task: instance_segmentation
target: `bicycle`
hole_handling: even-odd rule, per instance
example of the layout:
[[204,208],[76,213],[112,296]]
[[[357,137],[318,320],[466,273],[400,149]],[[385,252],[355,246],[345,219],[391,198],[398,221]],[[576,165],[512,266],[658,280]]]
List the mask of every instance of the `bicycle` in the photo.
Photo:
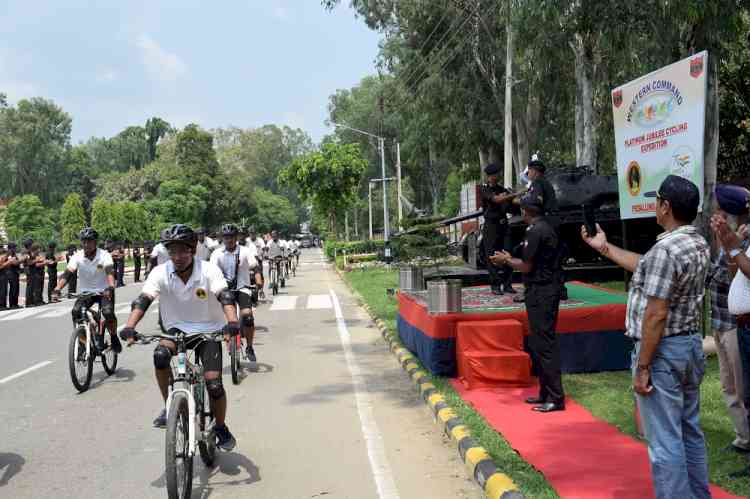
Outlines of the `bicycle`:
[[[247,343],[243,333],[242,332],[229,340],[228,348],[229,350],[230,361],[232,380],[233,384],[238,385],[240,381],[240,365],[241,359],[250,362],[246,352]],[[257,306],[258,302],[257,293],[257,289],[255,285],[250,286],[251,291],[253,306]]]
[[295,252],[292,256],[291,259],[291,266],[292,276],[296,276],[296,271],[298,264],[299,258],[299,254]]
[[[69,352],[68,356],[71,379],[74,386],[80,393],[87,391],[90,385],[93,371],[93,364],[96,357],[100,359],[107,375],[112,375],[116,370],[118,355],[111,347],[111,338],[99,306],[92,308],[96,304],[86,300],[87,305],[82,308],[81,318],[75,325],[69,344]],[[95,335],[104,335],[103,342],[105,347],[103,351],[99,351],[93,339]],[[82,298],[92,298],[101,296],[101,293],[81,293],[75,297]]]
[[282,269],[281,262],[283,257],[274,257],[273,261],[269,259],[269,286],[272,291],[272,295],[278,295],[279,286],[280,280],[282,288],[284,285],[284,281],[280,277]]
[[188,334],[178,330],[172,330],[175,334],[136,335],[143,345],[162,339],[174,341],[178,352],[172,361],[172,375],[166,404],[167,420],[165,444],[165,475],[169,499],[182,499],[191,497],[192,487],[193,459],[197,448],[202,460],[207,467],[213,466],[217,450],[214,416],[210,406],[203,370],[198,357],[192,362],[186,344],[190,341],[192,354],[203,341],[214,341],[223,338],[223,332]]

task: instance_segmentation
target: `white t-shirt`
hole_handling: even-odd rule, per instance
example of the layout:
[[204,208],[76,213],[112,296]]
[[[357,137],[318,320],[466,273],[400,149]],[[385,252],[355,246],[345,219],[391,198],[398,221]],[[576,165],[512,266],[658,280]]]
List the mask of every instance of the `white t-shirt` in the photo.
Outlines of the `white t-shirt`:
[[[733,315],[742,315],[750,313],[750,279],[739,269],[738,269],[731,283],[727,298],[728,302],[728,310]],[[744,254],[750,258],[750,247]]]
[[259,255],[261,255],[266,245],[265,241],[259,236],[255,239],[254,243],[258,252]]
[[219,245],[219,243],[211,238],[205,237],[203,242],[198,241],[196,248],[196,256],[204,261],[209,261],[211,254]]
[[154,247],[150,255],[150,258],[157,258],[157,265],[161,265],[165,263],[170,260],[168,252],[166,247],[161,243],[157,243]]
[[266,245],[268,252],[268,256],[271,260],[276,257],[283,256],[282,244],[281,246],[282,241],[269,240]]
[[206,333],[220,331],[226,323],[223,307],[216,296],[228,286],[219,268],[209,262],[203,262],[195,257],[193,272],[186,284],[175,272],[174,265],[170,259],[166,264],[157,266],[149,275],[142,289],[143,293],[154,299],[158,298],[164,329],[176,328],[187,333]]
[[235,269],[238,269],[237,285],[237,289],[251,285],[250,274],[250,270],[257,266],[257,262],[254,252],[246,246],[236,245],[234,252],[228,252],[225,247],[218,248],[211,255],[210,262],[218,267],[222,272],[226,280],[230,281],[234,279]]
[[108,287],[107,276],[105,269],[114,265],[113,260],[109,252],[98,247],[92,261],[85,257],[83,250],[78,250],[70,259],[67,265],[68,272],[78,272],[78,289],[82,292],[92,292],[99,293],[103,291]]

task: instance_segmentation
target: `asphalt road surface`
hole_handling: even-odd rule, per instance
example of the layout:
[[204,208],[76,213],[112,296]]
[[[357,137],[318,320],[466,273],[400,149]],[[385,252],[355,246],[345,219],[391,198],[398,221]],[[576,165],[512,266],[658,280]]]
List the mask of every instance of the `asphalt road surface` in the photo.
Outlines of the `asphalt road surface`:
[[[241,385],[233,386],[225,354],[224,382],[229,398],[228,424],[239,443],[233,452],[219,454],[215,466],[208,470],[197,456],[194,460],[193,498],[249,497],[274,499],[329,498],[375,499],[446,498],[481,498],[481,490],[469,480],[454,446],[442,433],[406,376],[386,348],[378,332],[316,248],[304,251],[298,273],[272,302],[262,303],[256,312],[258,366],[245,370]],[[137,345],[122,352],[115,375],[106,377],[100,363],[95,364],[91,389],[79,395],[70,382],[66,355],[71,329],[71,300],[62,303],[0,313],[0,498],[166,498],[164,473],[165,431],[152,428],[152,421],[162,406],[153,375],[152,346]],[[117,315],[122,325],[141,285],[131,284],[117,290]],[[152,307],[138,329],[145,333],[156,331],[156,307]]]

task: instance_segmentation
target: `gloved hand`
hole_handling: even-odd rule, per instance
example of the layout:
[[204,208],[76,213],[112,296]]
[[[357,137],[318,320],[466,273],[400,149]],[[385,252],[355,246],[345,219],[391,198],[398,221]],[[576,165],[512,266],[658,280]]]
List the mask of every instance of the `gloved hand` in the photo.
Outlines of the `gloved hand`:
[[128,327],[124,327],[120,332],[119,336],[123,340],[128,342],[128,346],[132,345],[135,341],[138,334],[134,328]]
[[238,335],[240,332],[240,327],[238,321],[231,321],[226,324],[223,329],[224,336],[230,336],[230,337]]

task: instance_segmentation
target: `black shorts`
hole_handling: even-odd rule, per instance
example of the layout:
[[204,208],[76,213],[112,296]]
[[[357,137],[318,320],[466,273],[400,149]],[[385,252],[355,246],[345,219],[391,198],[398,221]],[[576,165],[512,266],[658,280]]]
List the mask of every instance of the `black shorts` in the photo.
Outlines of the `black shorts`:
[[221,342],[212,340],[206,342],[201,336],[197,336],[193,339],[188,338],[186,344],[186,348],[195,350],[196,355],[205,371],[221,371],[223,367],[222,360],[222,356],[223,350]]
[[254,301],[252,295],[252,291],[250,287],[245,287],[234,291],[235,295],[235,301],[238,305],[240,309],[250,309],[254,306]]
[[83,318],[83,308],[89,308],[94,304],[99,304],[100,310],[106,321],[110,322],[116,320],[114,309],[114,291],[111,300],[101,295],[97,295],[85,296],[77,298],[72,311],[72,317],[74,322],[77,322]]

